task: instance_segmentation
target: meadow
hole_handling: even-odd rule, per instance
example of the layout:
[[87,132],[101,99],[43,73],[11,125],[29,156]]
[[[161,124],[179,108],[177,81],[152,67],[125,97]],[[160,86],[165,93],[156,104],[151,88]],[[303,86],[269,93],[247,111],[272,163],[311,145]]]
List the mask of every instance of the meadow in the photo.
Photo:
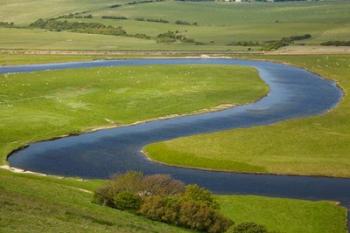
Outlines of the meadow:
[[[1,209],[0,228],[2,232],[115,232],[119,233],[132,232],[160,232],[193,232],[161,223],[152,221],[130,213],[91,203],[92,193],[103,181],[80,181],[72,179],[61,179],[11,173],[7,171],[0,170],[0,199]],[[216,196],[222,208],[222,213],[237,222],[253,221],[265,225],[271,230],[279,230],[286,233],[339,233],[346,233],[346,210],[331,202],[320,202],[250,196]]]
[[345,177],[350,177],[350,158],[349,154],[350,146],[349,142],[350,138],[349,131],[350,126],[349,115],[349,105],[350,99],[347,94],[349,90],[350,70],[349,55],[335,55],[313,56],[258,56],[250,57],[290,63],[320,74],[324,77],[335,80],[344,91],[344,96],[341,102],[329,112],[319,116],[290,120],[267,126],[231,130],[215,133],[182,138],[146,146],[146,152],[152,159],[176,165],[242,172],[260,172],[280,174],[309,175],[315,175]]
[[30,142],[103,126],[116,126],[176,114],[192,113],[204,109],[209,109],[224,104],[241,104],[254,101],[268,92],[268,88],[260,79],[255,69],[236,66],[183,65],[185,66],[156,66],[100,68],[37,72],[21,74],[5,74],[0,76],[0,120],[0,129],[1,133],[0,146],[0,152],[3,164],[5,161],[7,153],[19,146]]
[[[46,3],[34,8],[37,3],[37,0],[23,0],[19,3],[11,3],[4,1],[0,10],[0,22],[13,22],[16,26],[25,27],[40,18],[47,19],[77,13],[73,18],[59,19],[77,22],[97,22],[105,25],[120,26],[130,35],[143,34],[152,38],[142,38],[76,33],[64,31],[60,32],[29,28],[0,28],[0,49],[32,49],[81,50],[203,50],[232,51],[255,51],[263,49],[265,42],[298,35],[310,34],[311,38],[294,42],[297,45],[316,45],[331,40],[347,41],[350,34],[350,17],[348,13],[350,9],[350,2],[346,1],[304,2],[282,3],[257,3],[243,4],[212,2],[196,2],[166,1],[143,4],[127,4],[128,0],[115,2],[108,0],[95,2],[90,0],[81,4],[73,0],[65,0],[62,4],[56,0],[49,4],[57,7],[51,7]],[[176,32],[200,44],[183,42],[167,43],[157,43],[157,35],[168,32]],[[106,19],[105,17],[124,17],[127,19]],[[179,20],[183,22],[196,25],[176,24]],[[34,10],[29,13],[25,13],[27,7]],[[75,18],[89,15],[93,18]],[[153,20],[162,20],[168,23],[156,22]],[[121,6],[110,8],[114,3]],[[244,47],[239,43],[247,43]]]
[[[76,132],[103,125],[119,125],[176,113],[191,112],[225,103],[233,103],[240,104],[253,101],[269,91],[253,68],[222,66],[192,65],[188,66],[119,67],[37,72],[24,74],[2,75],[1,80],[1,100],[1,132],[4,132],[0,148],[3,163],[8,152],[17,147],[29,142],[69,133]],[[97,180],[82,181],[68,178],[61,179],[24,174],[16,174],[0,169],[1,218],[0,227],[5,232],[37,231],[54,232],[60,231],[69,232],[181,232],[185,230],[160,223],[156,223],[132,214],[96,205],[91,203],[92,192],[105,181]],[[222,207],[222,213],[231,218],[237,223],[248,221],[252,221],[265,225],[270,229],[289,233],[346,233],[346,210],[332,202],[319,202],[251,196],[216,196]],[[85,60],[100,58],[95,56],[74,56],[2,55],[2,61],[7,64],[38,63],[43,61],[54,62]],[[298,65],[306,65],[305,58],[311,65],[315,62],[311,57],[284,56],[286,57],[260,57],[272,59],[304,59],[304,63]],[[323,58],[327,60],[348,58],[336,56]],[[162,97],[162,103],[154,100]],[[141,105],[145,112],[138,111]],[[95,110],[92,115],[90,108]],[[316,63],[315,67],[321,66]]]

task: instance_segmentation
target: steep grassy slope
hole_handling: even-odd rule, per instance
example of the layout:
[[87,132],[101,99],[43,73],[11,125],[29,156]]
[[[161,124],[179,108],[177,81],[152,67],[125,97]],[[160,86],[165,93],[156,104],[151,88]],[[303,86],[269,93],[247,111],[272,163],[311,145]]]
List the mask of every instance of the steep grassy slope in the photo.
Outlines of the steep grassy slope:
[[[69,179],[60,179],[27,175],[15,174],[6,171],[0,170],[0,231],[5,233],[20,232],[64,232],[68,233],[85,232],[147,233],[152,232],[166,233],[177,232],[190,232],[183,229],[152,221],[132,214],[101,206],[91,203],[92,195],[91,191],[104,182],[100,181],[80,181]],[[346,233],[346,210],[330,202],[317,202],[249,196],[232,196],[218,196],[218,201],[222,207],[221,211],[236,222],[251,221],[266,225],[270,230],[279,230],[285,233]]]

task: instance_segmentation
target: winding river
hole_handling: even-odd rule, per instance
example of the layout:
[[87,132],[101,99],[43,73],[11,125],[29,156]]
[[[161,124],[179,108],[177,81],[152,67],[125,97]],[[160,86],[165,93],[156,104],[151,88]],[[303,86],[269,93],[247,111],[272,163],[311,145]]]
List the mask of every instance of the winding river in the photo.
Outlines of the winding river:
[[261,78],[269,85],[270,91],[268,95],[257,102],[221,111],[151,121],[134,125],[102,130],[54,140],[35,143],[24,149],[14,152],[9,156],[8,161],[11,166],[37,172],[66,176],[76,176],[86,178],[106,178],[113,174],[133,170],[141,171],[146,174],[159,173],[166,173],[187,183],[196,183],[218,193],[230,193],[249,194],[318,200],[337,200],[349,208],[350,202],[350,179],[340,178],[315,177],[301,176],[241,174],[236,173],[208,171],[168,166],[150,161],[140,152],[145,145],[155,142],[191,135],[219,131],[229,129],[271,124],[287,119],[304,117],[324,113],[336,105],[342,97],[342,93],[334,82],[322,78],[305,70],[287,65],[270,62],[212,58],[208,59],[183,58],[179,59],[139,59],[98,61],[4,67],[0,67],[0,73],[28,72],[46,70],[115,66],[170,64],[218,64],[252,66],[258,70]]

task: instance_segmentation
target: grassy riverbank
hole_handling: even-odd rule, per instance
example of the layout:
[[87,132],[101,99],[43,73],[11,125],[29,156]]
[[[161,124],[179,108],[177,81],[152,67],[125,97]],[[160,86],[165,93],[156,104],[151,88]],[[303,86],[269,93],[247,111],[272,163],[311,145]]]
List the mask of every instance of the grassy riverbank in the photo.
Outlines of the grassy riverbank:
[[[61,179],[11,173],[7,171],[0,170],[0,216],[0,232],[67,232],[115,232],[119,233],[132,232],[144,233],[155,232],[163,233],[178,232],[190,232],[183,229],[148,220],[142,217],[91,203],[92,191],[102,183],[102,181],[80,181],[69,179]],[[217,196],[218,200],[222,208],[221,212],[238,223],[245,221],[253,221],[265,225],[271,230],[278,230],[285,233],[346,233],[346,210],[330,202],[318,202],[250,196]]]
[[6,74],[0,76],[1,97],[0,106],[0,151],[2,164],[10,151],[26,143],[104,126],[115,126],[177,114],[191,113],[227,104],[241,104],[254,101],[267,93],[269,88],[259,79],[256,69],[236,66],[194,65],[172,66],[161,66],[121,67],[81,69],[37,72],[21,74]]
[[[176,94],[182,95],[192,91],[194,96],[188,96],[190,100],[196,99],[199,104],[202,97],[206,96],[204,105],[191,106],[191,111],[216,105],[220,103],[251,101],[266,92],[266,87],[258,78],[255,70],[238,67],[214,66],[200,66],[164,67],[164,71],[157,66],[132,68],[100,68],[85,70],[40,72],[29,74],[3,75],[1,81],[1,101],[7,101],[7,104],[2,103],[1,131],[7,141],[2,141],[1,147],[2,159],[10,149],[30,141],[47,138],[91,127],[112,124],[104,119],[120,119],[118,123],[126,123],[137,120],[129,118],[125,108],[110,110],[111,103],[114,107],[124,101],[145,104],[136,100],[136,96],[150,96],[149,103],[153,102],[154,88],[167,99],[175,97],[164,88],[168,85],[177,90]],[[0,169],[0,214],[0,229],[4,232],[55,232],[59,231],[70,232],[180,232],[185,230],[164,224],[153,222],[131,214],[91,204],[91,192],[104,181],[82,181],[11,173]],[[218,196],[223,213],[237,222],[252,221],[265,225],[272,230],[279,230],[286,233],[346,233],[346,210],[329,202],[316,202],[248,196]],[[95,58],[88,56],[14,56],[10,55],[5,59],[10,63],[38,63],[46,59],[50,61],[87,60]],[[149,106],[149,114],[154,117],[170,112],[163,109],[159,112]],[[236,95],[225,95],[227,88],[231,94],[233,90],[243,90],[238,99]],[[97,102],[100,107],[93,105],[97,113],[86,112],[86,107]],[[208,102],[207,95],[213,91],[217,97]],[[123,98],[131,85],[134,95]],[[138,89],[135,80],[142,80],[142,88]],[[123,93],[115,92],[108,94],[111,88],[118,90],[123,89]],[[162,89],[157,79],[166,80]],[[131,84],[126,82],[131,76],[135,78]],[[151,89],[145,89],[146,84],[153,84]],[[173,108],[185,112],[183,107],[179,108],[172,106]],[[251,90],[250,85],[256,85],[257,89]],[[97,76],[100,71],[109,71],[101,75]],[[34,103],[37,108],[29,110]],[[121,76],[125,78],[122,86]],[[185,76],[190,71],[191,77]],[[193,91],[196,86],[199,92]],[[165,72],[169,79],[164,78]],[[140,116],[147,117],[143,112]],[[14,105],[9,108],[6,104]]]
[[244,172],[265,172],[282,174],[315,175],[350,177],[350,133],[350,111],[349,107],[350,99],[347,94],[350,88],[350,55],[337,55],[325,56],[257,56],[253,58],[267,59],[282,62],[287,62],[299,66],[304,67],[325,77],[337,81],[346,94],[340,104],[330,112],[321,116],[286,121],[269,126],[264,126],[245,129],[239,129],[178,139],[147,146],[146,151],[152,159],[161,161],[169,164]]

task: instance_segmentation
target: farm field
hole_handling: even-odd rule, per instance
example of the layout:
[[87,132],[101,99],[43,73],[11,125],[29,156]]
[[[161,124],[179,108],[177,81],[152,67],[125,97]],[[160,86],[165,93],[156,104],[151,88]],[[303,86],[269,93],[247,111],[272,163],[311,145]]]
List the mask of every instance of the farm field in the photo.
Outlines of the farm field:
[[286,121],[268,126],[255,127],[247,129],[238,129],[177,139],[146,146],[146,152],[152,159],[176,165],[242,172],[246,172],[241,164],[257,166],[269,173],[284,174],[350,177],[349,135],[348,131],[350,126],[348,105],[350,100],[347,94],[349,89],[350,60],[348,55],[330,55],[318,56],[256,56],[251,58],[267,59],[280,62],[285,62],[306,68],[323,76],[336,81],[344,91],[345,95],[340,103],[332,110],[324,115]]
[[[26,7],[16,7],[20,5],[31,7],[36,4],[37,0],[21,0],[21,3],[10,3],[6,0],[0,10],[0,22],[13,22],[16,26],[25,27],[40,18],[47,19],[76,13],[77,15],[70,18],[61,18],[60,21],[91,23],[98,23],[116,27],[121,26],[130,36],[121,36],[101,35],[81,33],[49,31],[31,28],[0,28],[0,49],[38,49],[77,50],[204,50],[233,51],[258,51],[265,48],[263,44],[268,41],[277,41],[284,37],[297,36],[310,34],[311,38],[295,41],[295,45],[318,45],[323,42],[336,40],[347,41],[350,35],[350,17],[348,13],[350,9],[350,1],[273,3],[256,3],[244,4],[224,3],[167,1],[138,4],[130,4],[126,1],[115,2],[108,0],[95,2],[90,0],[80,5],[78,1],[66,0],[62,3],[56,0],[50,4],[59,6],[49,8],[45,3],[30,13],[24,14]],[[158,42],[157,36],[169,32],[175,32],[187,38],[195,41],[196,43],[179,41],[170,43]],[[135,37],[136,34],[149,36],[149,38]],[[162,20],[167,23],[155,22],[153,20]],[[93,18],[80,18],[89,15]],[[118,17],[113,19],[102,17]],[[247,42],[245,46],[238,45]],[[118,7],[110,7],[115,5],[121,5]]]

